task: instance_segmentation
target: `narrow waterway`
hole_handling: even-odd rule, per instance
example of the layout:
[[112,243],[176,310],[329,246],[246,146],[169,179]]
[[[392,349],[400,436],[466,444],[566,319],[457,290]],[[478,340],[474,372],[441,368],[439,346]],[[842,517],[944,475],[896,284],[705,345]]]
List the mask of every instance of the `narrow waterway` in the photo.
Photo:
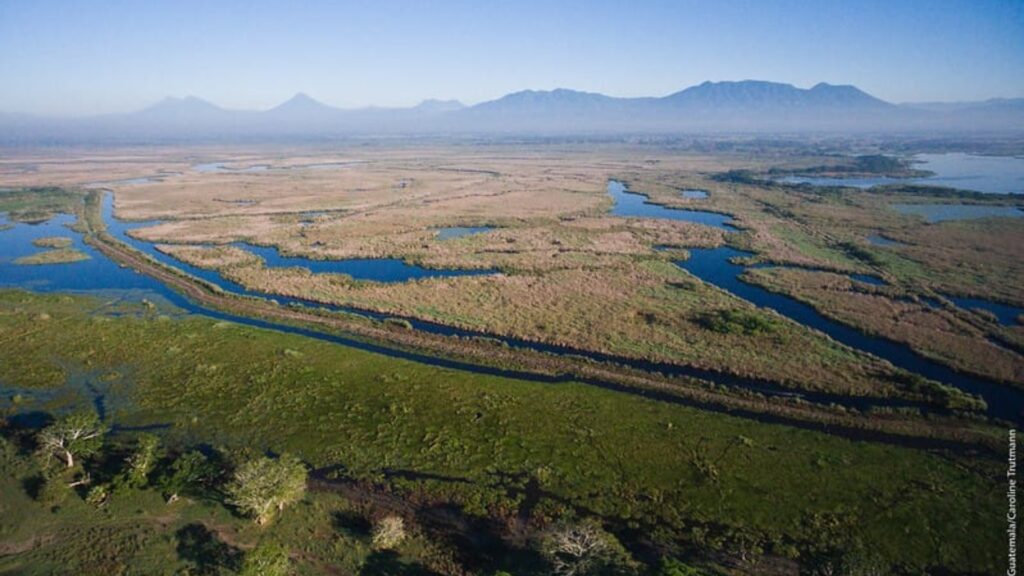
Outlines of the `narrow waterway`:
[[[712,249],[690,249],[690,258],[676,264],[707,283],[712,284],[758,306],[770,309],[798,323],[815,329],[846,345],[886,360],[900,368],[980,396],[988,402],[990,414],[1014,421],[1020,420],[1024,406],[1024,391],[958,372],[940,363],[928,359],[916,353],[907,345],[879,337],[870,336],[844,324],[828,319],[812,307],[789,297],[743,282],[739,277],[747,267],[730,262],[734,258],[753,255],[730,247],[721,247]],[[695,214],[694,210],[680,210],[649,204],[645,196],[628,191],[621,183],[609,182],[608,191],[616,202],[611,214],[622,216],[633,216],[637,215],[636,202],[645,204],[641,215],[645,217],[668,218],[702,223],[725,229],[732,228],[716,213]],[[853,279],[875,285],[885,282],[875,276],[853,275]],[[1005,321],[1014,309],[999,309],[999,317]]]
[[[418,354],[396,351],[386,347],[261,320],[236,316],[196,305],[155,280],[119,266],[83,242],[80,235],[64,227],[73,220],[67,216],[59,216],[47,223],[34,226],[16,224],[13,229],[1,232],[0,251],[0,285],[12,285],[39,291],[141,290],[155,292],[186,311],[254,326],[300,334],[352,346],[357,348],[445,367],[533,380],[559,381],[564,379],[490,368]],[[800,323],[822,331],[838,341],[885,359],[904,369],[985,397],[991,415],[1017,421],[1024,406],[1024,394],[1012,388],[961,374],[918,355],[904,345],[863,334],[845,325],[828,320],[812,308],[795,300],[739,281],[745,267],[729,263],[730,258],[747,254],[728,248],[693,250],[691,259],[677,264],[698,277],[757,305],[769,308]],[[511,346],[560,355],[572,355],[675,376],[689,376],[772,395],[798,395],[815,402],[840,404],[863,409],[873,406],[901,406],[908,402],[857,398],[828,394],[796,392],[766,381],[671,364],[631,359],[560,346],[504,337],[496,337]],[[152,244],[132,238],[127,232],[133,228],[155,225],[159,222],[127,222],[114,218],[113,195],[108,193],[103,198],[102,215],[111,235],[164,264],[181,270],[235,294],[273,299],[282,304],[322,307],[334,311],[355,314],[379,320],[395,316],[340,306],[329,306],[306,300],[253,291],[222,277],[219,273],[186,264],[156,250]],[[11,264],[13,258],[32,251],[31,239],[55,234],[74,238],[74,246],[92,257],[89,261],[63,265],[19,266]],[[731,230],[727,215],[691,210],[676,210],[648,203],[645,197],[628,192],[619,182],[610,182],[608,188],[614,199],[638,199],[646,206],[638,209],[633,202],[626,214],[613,210],[613,214],[633,218],[640,209],[644,217],[662,217],[696,222]],[[495,338],[492,334],[460,329],[405,317],[415,329],[435,334]],[[622,386],[590,382],[617,389]]]
[[[153,279],[117,265],[81,240],[81,235],[65,227],[73,221],[73,217],[62,215],[40,225],[16,224],[0,244],[0,284],[42,291],[137,291],[142,294],[154,293],[188,312],[265,328],[272,328],[349,345],[362,349],[446,367],[531,380],[559,381],[576,379],[571,377],[549,378],[522,372],[494,369],[417,354],[413,354],[271,322],[235,316],[195,304]],[[574,356],[672,376],[698,378],[771,396],[801,397],[809,401],[825,404],[833,403],[864,410],[874,406],[910,406],[916,403],[887,399],[857,398],[834,394],[795,391],[767,380],[748,378],[686,366],[628,358],[451,327],[412,318],[396,316],[343,306],[327,305],[302,299],[253,291],[224,278],[216,272],[189,265],[160,252],[152,244],[132,238],[127,232],[133,228],[155,225],[157,221],[127,222],[114,218],[112,194],[106,194],[102,204],[102,214],[108,231],[112,236],[168,266],[176,268],[219,287],[229,293],[273,300],[283,305],[311,307],[357,315],[376,320],[395,318],[407,320],[414,329],[433,334],[468,338],[483,337],[498,340],[512,347],[565,356]],[[91,260],[72,264],[37,266],[19,266],[11,263],[13,258],[38,250],[30,244],[33,238],[55,235],[74,237],[74,245],[91,256]],[[626,391],[623,386],[590,380],[590,384]]]

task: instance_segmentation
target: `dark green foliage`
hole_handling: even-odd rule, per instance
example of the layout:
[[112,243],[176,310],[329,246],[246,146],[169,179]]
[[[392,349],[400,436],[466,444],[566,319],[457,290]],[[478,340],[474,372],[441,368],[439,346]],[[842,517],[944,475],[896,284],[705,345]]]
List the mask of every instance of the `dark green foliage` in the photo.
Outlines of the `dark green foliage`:
[[717,332],[729,334],[758,335],[772,333],[778,326],[778,321],[757,313],[731,309],[729,310],[720,310],[702,315],[698,320],[700,324],[706,328]]
[[370,555],[358,576],[440,576],[419,564],[403,562],[399,555],[395,551],[387,550],[380,550]]
[[65,212],[75,212],[75,208],[82,204],[83,195],[55,187],[37,187],[35,188],[16,189],[5,191],[0,191],[0,213],[8,212],[10,221],[32,223],[46,221],[58,213]]
[[678,560],[671,558],[663,558],[653,576],[711,576],[711,573],[705,571],[688,565]]
[[197,497],[201,498],[210,496],[218,481],[223,475],[223,469],[215,462],[199,451],[188,451],[175,459],[168,470],[160,477],[159,485],[166,498],[173,500],[181,496]]
[[289,572],[290,562],[287,548],[272,542],[264,542],[246,554],[239,576],[286,576]]
[[881,174],[898,172],[906,168],[906,163],[898,158],[882,155],[861,155],[856,157],[850,171],[867,172]]
[[879,266],[884,265],[884,261],[880,260],[873,250],[855,242],[840,242],[835,247],[851,258],[873,266]]
[[717,174],[712,176],[712,180],[728,183],[749,184],[759,184],[763,182],[750,170],[731,170],[726,172]]

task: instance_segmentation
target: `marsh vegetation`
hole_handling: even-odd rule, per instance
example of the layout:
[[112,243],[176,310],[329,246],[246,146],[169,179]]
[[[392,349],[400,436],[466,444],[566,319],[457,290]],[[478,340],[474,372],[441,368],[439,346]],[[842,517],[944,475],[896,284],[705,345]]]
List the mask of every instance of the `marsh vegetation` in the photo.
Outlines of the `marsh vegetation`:
[[[915,166],[874,152],[838,156],[783,144],[735,143],[716,151],[637,145],[361,149],[265,154],[258,150],[207,150],[208,157],[233,159],[207,171],[185,150],[140,151],[131,162],[98,153],[75,164],[33,157],[34,171],[3,170],[0,212],[7,214],[0,268],[9,289],[0,291],[0,381],[7,390],[3,453],[4,506],[14,514],[0,526],[4,568],[40,574],[60,564],[89,570],[148,565],[153,573],[288,570],[312,574],[332,565],[347,573],[529,574],[826,573],[859,564],[902,573],[998,571],[1000,566],[998,458],[1004,422],[1022,419],[1015,388],[1024,382],[1020,245],[1024,220],[999,216],[1024,206],[1019,198],[904,185],[868,189],[773,184],[773,174],[908,176]],[[897,210],[899,204],[969,206],[985,218],[929,221]],[[85,408],[104,443],[66,452],[68,423]],[[13,267],[16,258],[57,259],[64,250],[90,257],[87,274],[60,267]],[[343,268],[351,258],[425,272],[416,278],[379,278]],[[914,362],[901,363],[857,342],[876,341],[906,348]],[[97,181],[114,190],[104,213],[103,192],[81,188]],[[753,290],[785,299],[787,307],[749,297]],[[727,257],[711,271],[697,269],[711,255]],[[109,289],[86,297],[61,291]],[[857,338],[830,332],[826,320]]]

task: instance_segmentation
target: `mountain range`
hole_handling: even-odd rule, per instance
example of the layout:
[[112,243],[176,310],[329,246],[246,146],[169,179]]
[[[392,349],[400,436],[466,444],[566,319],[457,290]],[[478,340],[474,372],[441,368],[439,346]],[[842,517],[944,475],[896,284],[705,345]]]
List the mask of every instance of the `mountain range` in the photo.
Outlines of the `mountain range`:
[[891,104],[852,86],[820,83],[807,90],[781,83],[748,80],[735,82],[707,82],[661,97],[623,98],[565,89],[546,91],[525,90],[468,107],[456,101],[427,100],[411,108],[334,108],[301,93],[281,104],[265,111],[229,110],[196,97],[168,98],[138,112],[69,119],[61,119],[15,114],[0,114],[0,141],[8,144],[86,141],[152,141],[211,140],[284,137],[293,138],[342,137],[350,135],[569,134],[776,133],[960,133],[971,132],[1024,133],[1024,99],[997,99],[981,102]]

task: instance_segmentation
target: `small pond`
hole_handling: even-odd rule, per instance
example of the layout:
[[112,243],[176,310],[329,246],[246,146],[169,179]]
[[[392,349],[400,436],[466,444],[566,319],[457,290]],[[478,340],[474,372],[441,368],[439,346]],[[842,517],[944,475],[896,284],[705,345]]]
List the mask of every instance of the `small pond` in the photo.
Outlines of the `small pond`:
[[888,284],[884,280],[876,276],[865,274],[851,274],[850,277],[854,280],[867,284],[879,286]]
[[900,246],[905,244],[888,238],[879,234],[875,234],[865,237],[868,243],[875,246],[886,247]]
[[247,173],[264,172],[269,170],[270,166],[266,164],[259,164],[241,168],[235,168],[227,167],[225,163],[219,162],[213,163],[202,163],[193,165],[192,169],[197,172],[204,173]]
[[488,226],[480,226],[476,227],[446,227],[438,229],[436,235],[437,239],[442,240],[447,240],[476,234],[485,233],[495,229],[494,227]]

